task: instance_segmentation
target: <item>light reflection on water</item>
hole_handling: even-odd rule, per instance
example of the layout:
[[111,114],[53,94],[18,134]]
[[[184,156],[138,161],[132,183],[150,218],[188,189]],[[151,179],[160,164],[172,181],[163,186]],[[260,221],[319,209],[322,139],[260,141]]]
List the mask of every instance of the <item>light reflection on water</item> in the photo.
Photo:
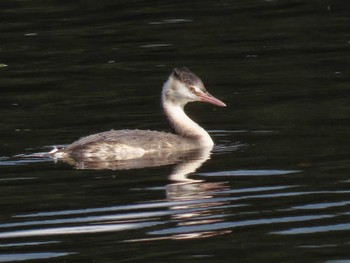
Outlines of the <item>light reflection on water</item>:
[[[107,207],[86,207],[82,209],[47,211],[14,215],[0,224],[0,241],[3,248],[10,247],[13,241],[18,238],[25,238],[28,244],[19,245],[22,247],[31,246],[31,239],[34,244],[37,237],[48,237],[47,241],[36,245],[45,247],[50,245],[62,235],[89,235],[133,231],[138,231],[137,235],[118,240],[123,243],[156,242],[167,240],[187,240],[231,235],[233,230],[254,227],[263,229],[265,225],[270,225],[268,232],[275,235],[311,234],[347,230],[349,223],[327,225],[330,219],[340,216],[330,213],[321,213],[322,210],[333,207],[347,206],[349,202],[341,204],[331,203],[318,206],[316,205],[309,209],[310,205],[297,206],[298,201],[290,198],[301,196],[312,196],[326,194],[333,196],[344,194],[349,194],[350,191],[300,191],[304,187],[300,185],[262,185],[249,188],[232,188],[228,182],[202,182],[190,183],[170,183],[166,187],[150,188],[146,189],[138,188],[137,191],[160,191],[166,193],[166,199]],[[48,254],[42,253],[32,257],[28,255],[27,260],[47,255],[47,258],[72,255],[79,251],[68,251],[70,252]],[[254,173],[252,170],[249,174],[263,178],[274,178],[278,175],[275,170],[271,170],[271,175],[267,175],[268,171]],[[228,177],[227,172],[223,175],[220,171],[218,174],[213,173],[205,174],[204,178],[212,180],[218,176]],[[240,171],[229,171],[230,176],[244,178],[247,174]],[[279,171],[280,176],[293,176],[296,171]],[[285,205],[274,208],[265,204],[281,202]],[[308,226],[300,228],[300,224]],[[288,209],[293,215],[288,215]],[[200,173],[197,178],[201,178]],[[322,226],[312,226],[316,224]]]
[[[204,153],[194,155],[174,164],[168,173],[168,179],[176,180],[160,186],[130,186],[131,193],[162,193],[163,197],[119,205],[90,207],[86,205],[78,209],[30,212],[13,214],[0,222],[0,249],[5,250],[17,245],[14,240],[26,239],[26,242],[18,242],[18,247],[23,248],[21,255],[4,254],[0,261],[6,262],[13,257],[13,261],[60,257],[72,257],[79,254],[79,249],[56,252],[24,253],[34,247],[41,247],[46,250],[58,247],[70,236],[121,235],[117,242],[124,244],[163,242],[167,240],[187,240],[208,239],[216,237],[229,237],[233,232],[259,228],[273,237],[280,236],[315,235],[325,233],[335,233],[349,230],[349,224],[345,222],[349,215],[347,211],[350,202],[339,198],[350,193],[348,189],[309,189],[306,182],[299,181],[306,173],[304,169],[250,169],[220,170],[203,172],[201,166],[209,165],[217,159],[225,158],[246,150],[249,146],[237,143],[226,146],[225,142],[229,133],[225,131],[215,131],[216,137],[222,138],[223,144],[217,145],[210,157],[210,149]],[[1,162],[4,167],[54,163],[50,158],[44,157],[44,153],[33,153],[36,149],[28,149],[27,153],[10,158],[2,158]],[[17,184],[23,181],[36,181],[40,184],[43,177],[9,177],[2,178],[0,182]],[[329,202],[315,202],[317,196],[327,196]],[[257,180],[250,183],[236,187],[238,181]],[[138,233],[122,238],[123,234],[131,231]],[[254,136],[266,136],[263,132]],[[332,213],[332,209],[338,209],[336,214]],[[47,241],[36,241],[43,238]],[[237,134],[247,134],[241,131]],[[340,221],[344,223],[331,223]],[[100,176],[92,176],[96,179]],[[299,247],[307,248],[307,245]]]
[[[170,228],[160,226],[160,230],[146,231],[146,235],[155,235],[168,236],[168,238],[195,238],[211,236],[218,234],[228,234],[232,228],[257,225],[298,222],[306,222],[312,220],[320,220],[336,216],[328,214],[308,215],[301,215],[290,217],[282,217],[276,215],[272,218],[258,219],[234,220],[235,213],[243,215],[254,215],[250,201],[255,201],[261,199],[271,200],[295,196],[322,194],[348,194],[350,191],[317,191],[309,192],[295,190],[301,186],[297,185],[263,186],[251,188],[230,189],[228,183],[222,182],[200,182],[192,183],[180,182],[168,184],[165,188],[156,189],[166,192],[167,200],[160,202],[152,202],[110,207],[88,208],[73,210],[45,212],[13,215],[14,219],[25,219],[25,221],[4,223],[0,224],[0,238],[7,238],[72,234],[81,234],[105,232],[126,231],[131,229],[146,228],[167,224],[174,221],[176,225]],[[295,234],[309,231],[314,232],[339,230],[343,227],[347,228],[347,224],[342,224],[327,227],[305,228],[287,230],[276,232],[280,234]],[[292,211],[316,209],[318,210],[336,206],[346,206],[350,202],[344,202],[340,204],[335,203],[316,205],[293,206],[288,209]],[[271,170],[269,175],[267,170],[259,171],[250,171],[248,175],[265,176],[287,175],[299,171],[281,171]],[[220,172],[204,175],[209,177],[222,176],[247,176],[246,171],[230,171],[229,174]],[[232,212],[239,209],[248,210],[243,212]],[[65,226],[73,223],[75,226]],[[16,229],[11,232],[6,229]],[[287,211],[286,208],[279,211]],[[165,218],[170,216],[171,220]],[[264,211],[268,213],[273,211]]]
[[[196,172],[196,180],[190,179],[180,182],[170,183],[163,187],[153,187],[132,189],[139,191],[161,191],[165,193],[167,200],[107,207],[86,207],[82,209],[67,210],[20,214],[12,215],[13,221],[9,220],[0,224],[0,239],[29,238],[66,235],[75,235],[122,232],[133,230],[143,231],[143,235],[136,238],[131,237],[120,241],[128,243],[133,242],[153,242],[163,240],[185,240],[214,237],[220,235],[230,235],[234,229],[256,226],[274,225],[283,230],[269,232],[280,235],[312,234],[325,232],[342,231],[348,229],[348,223],[327,225],[324,221],[338,216],[321,212],[326,209],[337,207],[347,207],[350,203],[346,201],[313,204],[293,205],[293,202],[277,210],[261,209],[257,213],[255,203],[304,196],[348,194],[350,191],[306,191],[303,185],[294,184],[290,185],[263,185],[234,189],[227,181],[210,182],[214,180],[251,177],[264,178],[292,177],[302,174],[304,170],[259,169],[205,172]],[[181,163],[174,165],[171,174],[181,173],[183,178],[192,173],[207,161],[209,156],[207,151],[204,158],[190,158]],[[19,165],[44,162],[53,162],[48,158],[41,157],[36,153],[19,155],[14,159],[8,158],[2,158],[2,165]],[[217,150],[225,148],[225,152],[234,152],[240,149],[240,145],[236,143],[233,147],[217,146],[213,158],[220,157],[223,151]],[[38,180],[41,178],[3,178],[2,181]],[[300,222],[304,224],[319,222],[320,226],[297,227]],[[69,255],[76,252],[47,255],[47,258]],[[297,212],[295,216],[285,216],[286,211]],[[33,254],[33,258],[39,258],[47,254]],[[3,243],[2,248],[10,247],[11,243]],[[42,244],[46,245],[57,241],[52,240]],[[222,131],[223,136],[227,136],[226,131]],[[308,211],[316,211],[316,215]],[[26,260],[32,258],[29,254]],[[3,260],[7,260],[5,254]],[[258,219],[254,218],[259,215]]]
[[26,253],[6,254],[1,254],[0,257],[0,262],[11,262],[24,261],[33,260],[48,259],[52,259],[54,258],[67,256],[75,254],[76,253],[68,253],[44,252],[39,252],[37,253]]
[[[103,262],[199,262],[306,262],[349,262],[349,221],[350,217],[348,141],[349,127],[349,58],[348,1],[325,2],[321,1],[212,1],[171,3],[166,1],[152,5],[143,1],[134,1],[133,5],[121,2],[97,1],[88,3],[27,0],[2,5],[0,80],[0,147],[0,262],[32,261]],[[159,94],[162,83],[173,66],[187,66],[200,75],[208,87],[228,104],[224,111],[196,105],[188,109],[192,116],[210,132],[217,145],[207,158],[188,158],[189,167],[168,163],[148,168],[117,170],[115,165],[83,170],[31,154],[50,150],[44,145],[67,144],[82,136],[114,128],[167,130],[168,126],[159,110]],[[169,174],[188,181],[169,182]]]

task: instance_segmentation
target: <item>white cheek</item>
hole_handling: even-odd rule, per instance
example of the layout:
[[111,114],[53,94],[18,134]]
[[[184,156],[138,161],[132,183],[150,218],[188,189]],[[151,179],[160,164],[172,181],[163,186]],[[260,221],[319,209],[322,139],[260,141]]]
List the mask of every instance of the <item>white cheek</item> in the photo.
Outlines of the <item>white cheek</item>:
[[194,101],[198,100],[197,96],[194,95],[187,87],[188,86],[183,85],[179,85],[178,89],[177,90],[177,96],[180,98],[185,99],[190,101]]

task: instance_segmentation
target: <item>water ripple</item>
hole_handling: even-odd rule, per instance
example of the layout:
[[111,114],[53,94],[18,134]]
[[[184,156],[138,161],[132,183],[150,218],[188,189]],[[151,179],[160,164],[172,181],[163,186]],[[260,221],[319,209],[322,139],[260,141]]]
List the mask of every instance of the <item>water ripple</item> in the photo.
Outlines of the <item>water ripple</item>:
[[194,232],[209,231],[234,228],[241,227],[257,225],[274,224],[280,223],[301,222],[313,220],[317,220],[327,218],[331,218],[335,216],[331,215],[314,215],[316,216],[310,215],[312,216],[297,216],[291,217],[271,218],[252,220],[241,221],[233,222],[223,222],[211,224],[207,224],[191,226],[185,226],[165,229],[153,231],[149,232],[149,234],[156,235],[164,235]]
[[37,253],[26,253],[6,254],[1,254],[0,257],[0,262],[10,262],[21,261],[32,260],[47,259],[61,257],[75,254],[77,253],[67,252],[63,252],[59,253],[55,252],[39,252]]
[[0,238],[15,238],[19,237],[42,236],[54,235],[73,234],[84,234],[91,233],[112,232],[130,230],[140,228],[153,226],[162,223],[160,222],[149,222],[145,223],[135,223],[117,224],[95,225],[79,226],[63,227],[59,227],[40,229],[20,230],[0,233]]
[[332,202],[322,203],[308,204],[299,206],[295,206],[291,208],[293,210],[298,209],[302,210],[303,209],[307,210],[320,209],[324,209],[336,207],[345,206],[349,204],[350,204],[350,201],[342,201],[340,202]]
[[309,227],[298,228],[294,228],[287,230],[272,232],[272,234],[292,235],[297,234],[311,234],[327,232],[338,231],[349,231],[350,229],[350,223],[344,223],[342,224],[337,224],[321,226]]
[[198,173],[199,175],[204,176],[253,176],[266,176],[281,175],[292,174],[301,172],[301,170],[237,170],[233,171],[222,171],[214,172]]

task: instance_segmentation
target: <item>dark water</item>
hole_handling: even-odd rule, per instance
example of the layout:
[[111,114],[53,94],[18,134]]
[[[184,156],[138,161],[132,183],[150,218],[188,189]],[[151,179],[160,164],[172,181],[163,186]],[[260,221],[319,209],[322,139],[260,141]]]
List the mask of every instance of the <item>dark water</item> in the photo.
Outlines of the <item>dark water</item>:
[[[1,26],[0,49],[0,262],[323,262],[350,262],[350,164],[349,160],[350,74],[350,1],[261,1],[193,1],[189,2],[153,1],[28,1],[1,1],[0,6]],[[160,111],[159,96],[161,87],[173,67],[184,65],[202,77],[209,91],[228,104],[225,109],[204,105],[190,105],[187,109],[191,116],[208,130],[217,144],[211,156],[190,178],[202,181],[178,184],[169,181],[173,165],[139,169],[117,170],[77,170],[67,164],[54,162],[44,158],[14,158],[13,155],[49,151],[53,145],[67,144],[82,136],[114,128],[170,130]]]

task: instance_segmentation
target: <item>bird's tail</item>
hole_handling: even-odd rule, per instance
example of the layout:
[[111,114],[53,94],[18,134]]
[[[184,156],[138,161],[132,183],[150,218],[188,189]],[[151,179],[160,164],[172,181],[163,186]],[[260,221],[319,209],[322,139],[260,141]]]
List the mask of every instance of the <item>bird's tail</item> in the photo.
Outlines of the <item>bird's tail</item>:
[[64,158],[66,154],[64,153],[63,148],[59,148],[56,146],[51,146],[49,147],[53,147],[53,149],[47,152],[39,152],[27,154],[19,154],[12,157],[16,158],[46,158],[57,159]]
[[60,149],[55,146],[54,147],[49,153],[48,151],[48,156],[54,159],[60,159],[66,157],[66,153]]

